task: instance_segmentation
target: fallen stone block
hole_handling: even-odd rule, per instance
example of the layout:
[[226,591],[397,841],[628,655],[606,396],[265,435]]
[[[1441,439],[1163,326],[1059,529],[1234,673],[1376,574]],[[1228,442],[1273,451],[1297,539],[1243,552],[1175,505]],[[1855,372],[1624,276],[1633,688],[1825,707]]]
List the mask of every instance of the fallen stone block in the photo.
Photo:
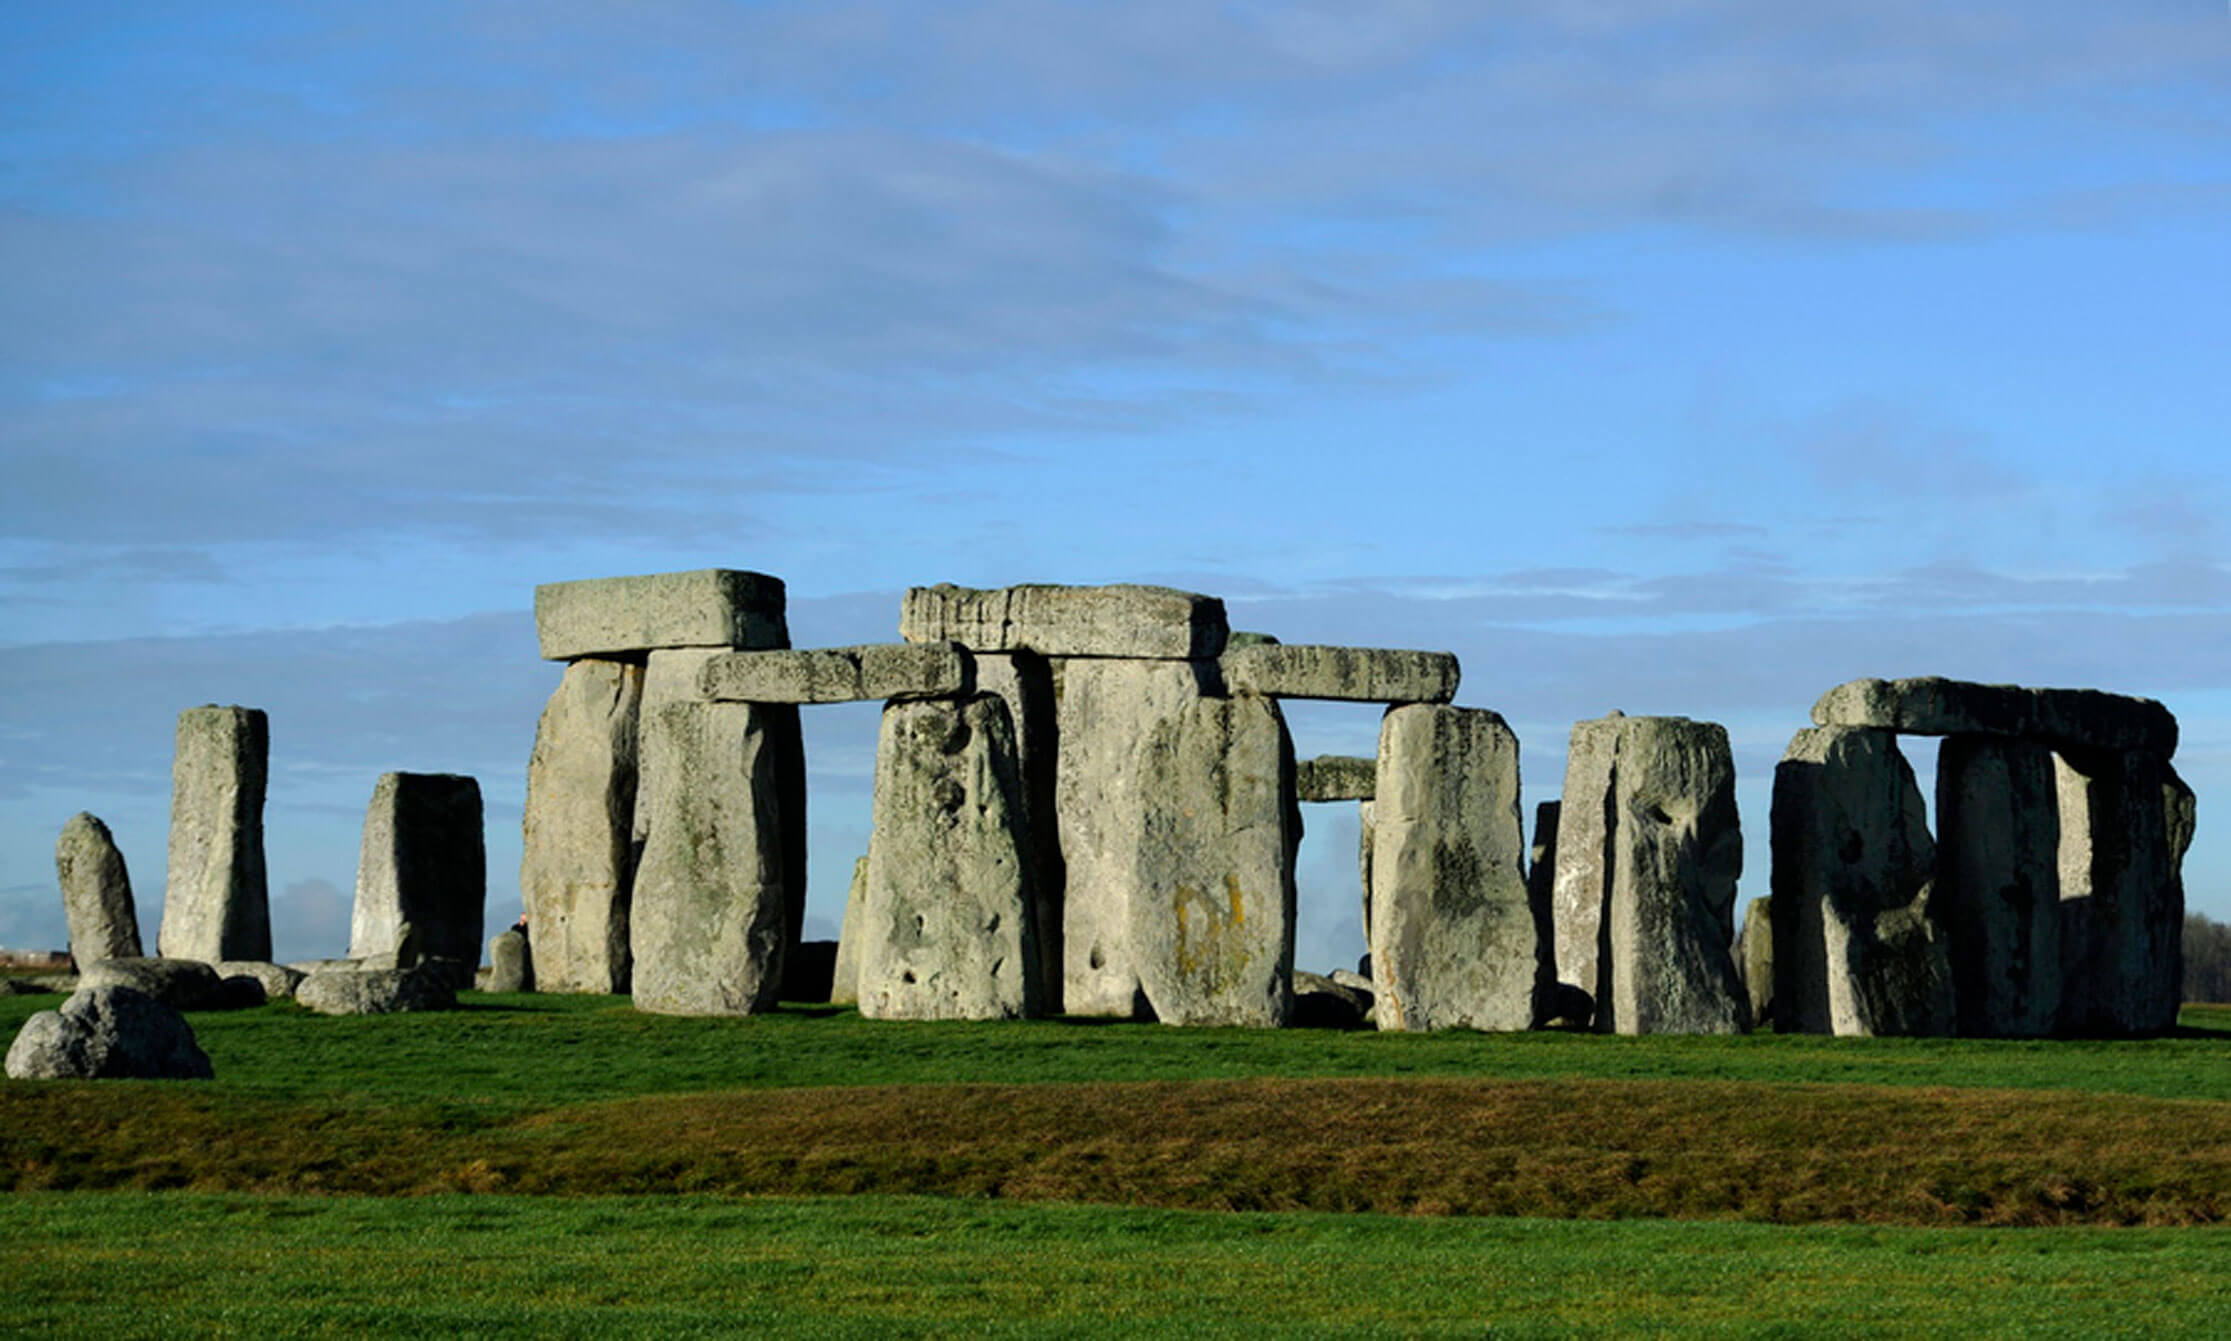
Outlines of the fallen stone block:
[[2061,1032],[2092,1037],[2164,1034],[2175,1027],[2181,1001],[2183,898],[2181,862],[2193,831],[2193,795],[2164,757],[2149,752],[2063,751],[2057,757],[2056,773],[2061,837],[2059,860],[2062,925]]
[[961,697],[973,688],[969,657],[957,643],[920,642],[819,649],[726,653],[707,660],[698,683],[702,696],[715,701],[810,704]]
[[1369,941],[1377,1025],[1382,1031],[1442,1029],[1521,1030],[1532,1027],[1548,980],[1550,948],[1530,906],[1523,868],[1518,740],[1501,717],[1485,710],[1428,705],[1394,707],[1383,719],[1373,811],[1374,844]]
[[784,584],[776,577],[740,570],[710,569],[546,584],[536,588],[535,609],[541,656],[548,660],[571,660],[583,657],[624,657],[656,649],[695,647],[764,649],[788,646]]
[[1161,587],[1129,585],[1085,586],[1025,585],[994,589],[972,589],[945,584],[910,589],[903,600],[900,633],[908,643],[955,642],[973,651],[1029,651],[1048,656],[1178,659],[1215,658],[1224,650],[1230,633],[1222,601],[1215,598]]
[[1304,802],[1368,801],[1374,796],[1376,787],[1377,759],[1364,757],[1326,755],[1296,762],[1296,787],[1298,799]]
[[351,925],[350,958],[395,953],[404,924],[418,932],[420,954],[462,965],[459,986],[468,985],[470,969],[477,962],[484,921],[486,871],[481,794],[476,779],[463,775],[390,772],[378,778],[364,822]]
[[1812,719],[1816,725],[1872,728],[1921,735],[1977,734],[2026,738],[2055,746],[2092,750],[2153,752],[2166,757],[2175,752],[2179,730],[2174,716],[2157,701],[2091,690],[2045,689],[1975,684],[1934,676],[1899,680],[1859,679],[1830,689],[1813,705]]
[[879,1019],[983,1020],[1036,1017],[1040,1007],[1032,873],[1013,730],[1004,701],[984,694],[964,702],[893,703],[881,716],[874,799],[874,824],[858,931],[857,1004],[862,1016]]
[[71,956],[80,963],[109,958],[138,958],[142,950],[135,905],[125,861],[106,825],[95,816],[81,811],[64,825],[56,843],[56,869],[67,921]]
[[1338,973],[1330,977],[1296,969],[1293,975],[1293,1003],[1289,1024],[1293,1028],[1352,1030],[1364,1028],[1373,1003],[1369,993],[1359,991],[1340,981]]
[[456,1003],[452,977],[446,966],[432,963],[409,968],[332,967],[310,973],[297,985],[295,999],[299,1005],[322,1015],[369,1015],[451,1009]]
[[122,986],[133,990],[176,1010],[202,1010],[215,1004],[222,978],[210,963],[179,959],[138,957],[101,960],[82,965],[78,977],[78,989]]
[[2055,1032],[2061,995],[2059,852],[2061,842],[2054,755],[2040,743],[2000,737],[1958,735],[1947,738],[1939,750],[1936,779],[1937,869],[1934,905],[1943,927],[1953,984],[1958,1033],[1977,1037],[2043,1037]]
[[1446,703],[1454,698],[1459,678],[1458,660],[1452,653],[1330,646],[1258,644],[1227,650],[1222,659],[1223,676],[1231,692],[1252,692],[1276,697],[1388,703]]
[[166,957],[212,961],[231,959],[268,960],[271,950],[263,834],[263,810],[268,769],[268,721],[262,710],[211,705],[183,710],[178,719],[164,909],[157,939],[158,953]]
[[542,714],[528,768],[520,885],[536,953],[537,989],[545,992],[624,993],[630,982],[629,910],[634,848],[632,836],[638,777],[638,719],[644,679],[643,667],[587,658],[570,664]]
[[37,1012],[27,1020],[8,1050],[3,1067],[9,1079],[213,1079],[213,1068],[180,1012],[130,987],[112,984],[79,988],[58,1010]]
[[223,961],[211,966],[219,978],[221,992],[236,979],[248,979],[257,984],[265,1001],[291,1000],[299,984],[306,974],[283,965],[260,961]]
[[1826,726],[1797,732],[1776,770],[1771,816],[1774,1009],[1777,1031],[1850,1035],[1943,1035],[1955,1024],[1950,965],[1943,933],[1933,909],[1935,853],[1919,789],[1891,731]]

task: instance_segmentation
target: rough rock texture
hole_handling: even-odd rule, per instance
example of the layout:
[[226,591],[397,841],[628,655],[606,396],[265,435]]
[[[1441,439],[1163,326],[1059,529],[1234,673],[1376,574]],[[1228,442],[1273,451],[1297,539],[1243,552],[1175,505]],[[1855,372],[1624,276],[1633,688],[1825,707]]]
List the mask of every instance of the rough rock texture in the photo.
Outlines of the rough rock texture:
[[858,997],[860,942],[865,930],[861,917],[865,899],[868,857],[863,855],[856,859],[841,925],[837,952],[833,966],[830,999],[834,1004],[855,1004]]
[[1304,802],[1367,801],[1375,795],[1377,762],[1375,758],[1352,756],[1324,755],[1297,762],[1296,785],[1298,799]]
[[431,964],[410,968],[326,968],[309,974],[297,985],[295,999],[303,1007],[324,1015],[366,1015],[449,1009],[455,1005],[455,990],[446,966]]
[[125,861],[106,825],[94,815],[81,812],[65,823],[57,840],[55,860],[69,931],[69,951],[80,965],[101,959],[141,957],[142,947],[135,905]]
[[2091,690],[2037,689],[1926,677],[1900,680],[1860,679],[1832,688],[1816,702],[1811,712],[1815,725],[1865,727],[1926,735],[1982,734],[2028,738],[2059,747],[2114,751],[2151,751],[2166,757],[2174,752],[2179,731],[2174,716],[2157,701]]
[[515,928],[504,931],[492,939],[489,946],[489,973],[483,990],[494,992],[522,992],[536,990],[530,942],[527,936]]
[[1225,648],[1229,631],[1223,603],[1215,598],[1161,587],[1125,585],[1087,586],[1022,585],[996,589],[972,589],[945,584],[910,589],[903,600],[900,633],[908,643],[951,641],[977,651],[1030,651],[1047,656],[1189,659],[1217,657]]
[[1935,1035],[1949,1033],[1955,1024],[1950,969],[1942,931],[1933,912],[1935,847],[1928,832],[1922,794],[1890,731],[1827,726],[1798,732],[1776,770],[1772,808],[1772,862],[1774,1009],[1778,1031],[1856,1035]]
[[520,879],[523,905],[535,946],[538,990],[549,992],[620,993],[629,987],[629,908],[633,815],[637,791],[638,715],[645,671],[640,667],[611,661],[583,660],[570,664],[542,714],[530,762],[523,822],[524,843]]
[[207,961],[230,959],[269,960],[271,949],[263,839],[263,810],[268,764],[268,722],[262,710],[212,705],[184,710],[178,718],[165,901],[158,937],[159,955]]
[[197,961],[145,957],[100,960],[81,966],[77,984],[80,989],[116,986],[128,987],[175,1010],[200,1010],[216,1005],[222,978],[210,963]]
[[657,798],[636,881],[633,906],[634,998],[638,1010],[681,1015],[739,1015],[773,1009],[779,997],[785,952],[791,940],[782,857],[781,798],[775,747],[764,708],[753,704],[686,702],[666,704],[645,722],[643,788]]
[[1453,654],[1441,652],[1312,645],[1255,645],[1227,649],[1222,659],[1223,675],[1231,692],[1252,692],[1276,697],[1390,703],[1445,703],[1453,700],[1459,680],[1459,662]]
[[2147,752],[2062,752],[2057,772],[2061,826],[2060,872],[2063,969],[2061,1031],[2081,1035],[2138,1035],[2162,1033],[2174,1028],[2181,996],[2183,899],[2180,864],[2191,831],[2192,795],[2164,758]]
[[1747,995],[1753,1029],[1764,1030],[1773,1023],[1773,961],[1772,900],[1766,896],[1749,900],[1738,938],[1736,956]]
[[705,647],[762,649],[787,647],[784,585],[778,578],[747,571],[712,569],[546,584],[536,589],[535,612],[543,659],[570,660],[587,656],[611,657],[663,648]]
[[1296,895],[1294,861],[1303,828],[1293,794],[1294,764],[1290,737],[1276,701],[1245,693],[1234,697],[1198,699],[1141,731],[1135,760],[1140,795],[1147,803],[1134,836],[1127,938],[1141,985],[1157,1018],[1169,1024],[1277,1027],[1289,1016]]
[[1297,969],[1293,975],[1293,1004],[1290,1020],[1291,1027],[1351,1030],[1363,1028],[1373,1005],[1372,995],[1341,982],[1339,974],[1329,977]]
[[291,999],[305,974],[280,964],[261,961],[224,961],[212,965],[223,990],[237,978],[253,980],[260,988],[264,999],[272,1001]]
[[9,1079],[213,1079],[213,1069],[184,1018],[174,1009],[126,985],[83,986],[56,1011],[41,1011],[28,1019],[7,1052],[3,1069]]
[[1551,900],[1556,979],[1585,991],[1593,1001],[1598,991],[1597,968],[1608,888],[1605,856],[1609,840],[1614,762],[1626,717],[1616,711],[1604,718],[1576,722],[1570,734],[1560,811]]
[[1368,961],[1371,930],[1371,912],[1373,877],[1373,860],[1376,836],[1375,806],[1373,801],[1365,800],[1358,803],[1359,850],[1358,856],[1361,896],[1360,924],[1367,949],[1363,958]]
[[862,1016],[883,1019],[991,1019],[1035,1017],[1041,1005],[1030,856],[1013,728],[1003,699],[986,694],[964,702],[894,703],[885,709],[881,721],[874,799],[874,818],[857,955],[857,1003]]
[[2060,835],[2054,756],[2044,745],[1999,737],[1958,735],[1946,739],[1939,751],[1936,778],[1937,861],[1934,905],[1943,927],[1954,988],[1957,1028],[1964,1036],[2041,1038],[2056,1029],[2061,993],[2059,857]]
[[1371,977],[1377,985],[1376,1022],[1380,1030],[1419,1030],[1457,1027],[1514,1031],[1531,1027],[1548,980],[1550,946],[1531,909],[1524,877],[1518,741],[1500,715],[1484,710],[1412,704],[1390,710],[1383,719],[1374,810],[1370,932]]
[[1594,1025],[1597,1031],[1623,1033],[1739,1033],[1750,1028],[1747,998],[1732,955],[1734,904],[1743,851],[1735,796],[1732,754],[1726,731],[1718,724],[1663,717],[1628,718],[1617,747],[1607,863],[1610,867]]
[[709,659],[700,675],[701,696],[718,701],[806,704],[958,697],[971,689],[972,668],[968,654],[951,641],[867,645],[841,648],[726,653]]
[[477,960],[483,931],[486,873],[481,794],[475,778],[458,775],[390,772],[379,777],[366,813],[356,885],[349,954],[354,959],[395,951],[402,925],[412,923],[421,939],[420,953],[462,965],[467,976]]
[[1063,985],[1063,894],[1065,871],[1056,819],[1056,711],[1053,673],[1048,660],[1031,653],[973,653],[975,690],[996,695],[1006,704],[1014,734],[1015,750],[1023,788],[1024,817],[1032,866],[1033,914],[1041,976],[1040,1009],[1049,1015],[1061,1012]]

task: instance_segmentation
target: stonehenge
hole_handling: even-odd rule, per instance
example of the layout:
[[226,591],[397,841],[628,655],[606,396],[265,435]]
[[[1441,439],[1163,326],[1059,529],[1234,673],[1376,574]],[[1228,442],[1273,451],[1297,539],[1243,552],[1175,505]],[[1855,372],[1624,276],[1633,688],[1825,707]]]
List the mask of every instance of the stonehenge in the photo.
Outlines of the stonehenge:
[[271,947],[262,826],[268,763],[269,736],[266,715],[259,709],[210,705],[183,710],[178,718],[165,901],[157,941],[159,956],[206,961],[271,959]]

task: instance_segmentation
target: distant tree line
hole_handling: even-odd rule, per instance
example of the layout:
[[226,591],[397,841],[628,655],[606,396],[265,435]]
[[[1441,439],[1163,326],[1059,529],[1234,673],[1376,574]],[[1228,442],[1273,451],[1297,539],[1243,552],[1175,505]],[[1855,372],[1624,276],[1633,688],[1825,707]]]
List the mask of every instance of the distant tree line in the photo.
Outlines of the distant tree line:
[[2202,914],[2188,912],[2183,929],[2184,979],[2183,999],[2196,1002],[2231,1003],[2231,924],[2217,922]]

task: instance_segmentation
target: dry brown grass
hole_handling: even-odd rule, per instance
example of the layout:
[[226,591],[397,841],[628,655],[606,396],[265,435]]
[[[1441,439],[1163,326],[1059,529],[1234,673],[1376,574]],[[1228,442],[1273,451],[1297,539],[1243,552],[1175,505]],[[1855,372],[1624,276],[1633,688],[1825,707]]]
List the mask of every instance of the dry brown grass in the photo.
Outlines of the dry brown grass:
[[433,1192],[802,1194],[907,1193],[1203,1208],[1583,1217],[1664,1217],[1937,1225],[2195,1224],[2231,1221],[2231,1104],[2059,1092],[1724,1082],[1322,1079],[1015,1086],[880,1086],[653,1097],[570,1107],[485,1124],[457,1107],[383,1108],[225,1098],[171,1086],[12,1086],[0,1092],[0,1167],[12,1188],[139,1187],[401,1194]]

